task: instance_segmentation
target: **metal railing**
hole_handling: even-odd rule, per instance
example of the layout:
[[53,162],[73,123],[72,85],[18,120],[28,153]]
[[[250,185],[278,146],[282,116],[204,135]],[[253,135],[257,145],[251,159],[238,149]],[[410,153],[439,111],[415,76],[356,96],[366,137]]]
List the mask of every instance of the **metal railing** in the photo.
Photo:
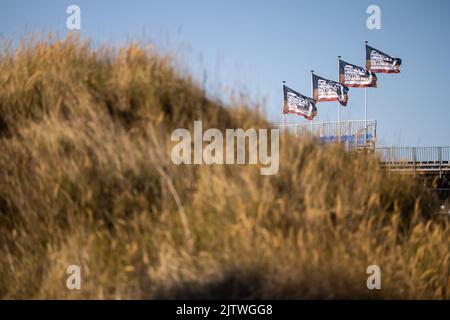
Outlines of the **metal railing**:
[[349,147],[356,148],[365,146],[369,144],[374,147],[376,139],[376,127],[377,123],[376,120],[368,120],[367,122],[364,120],[349,120],[351,121],[329,122],[313,122],[302,124],[292,124],[278,125],[277,127],[296,135],[309,135],[318,138],[323,142],[335,142],[344,144]]
[[379,157],[382,164],[388,169],[398,171],[404,171],[425,172],[437,171],[441,174],[445,171],[450,171],[450,147],[385,147],[381,148],[376,148],[375,152]]
[[442,176],[443,172],[450,172],[450,146],[446,147],[389,147],[375,148],[377,120],[350,120],[352,121],[330,122],[313,122],[301,124],[294,124],[276,125],[281,129],[296,135],[309,135],[318,138],[319,141],[331,143],[341,143],[349,149],[367,148],[375,151],[376,155],[380,158],[380,162],[389,170],[398,171],[426,173],[438,173]]

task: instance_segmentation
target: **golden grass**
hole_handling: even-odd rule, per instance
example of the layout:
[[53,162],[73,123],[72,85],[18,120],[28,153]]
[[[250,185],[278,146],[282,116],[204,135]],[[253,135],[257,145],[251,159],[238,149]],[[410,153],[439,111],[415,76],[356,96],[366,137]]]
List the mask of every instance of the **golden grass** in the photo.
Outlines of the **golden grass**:
[[[430,195],[410,178],[388,175],[380,169],[376,159],[364,154],[349,154],[335,146],[320,146],[307,139],[282,136],[279,173],[274,176],[260,176],[257,166],[174,166],[170,160],[170,131],[179,127],[192,127],[194,120],[202,119],[204,127],[232,128],[264,127],[269,124],[258,111],[259,107],[242,102],[228,107],[205,96],[202,88],[185,73],[179,71],[173,59],[135,44],[117,50],[105,47],[94,49],[87,43],[70,37],[64,40],[26,40],[16,49],[2,48],[0,69],[0,298],[119,298],[412,298],[450,299],[450,255],[448,222],[426,217],[432,204]],[[80,265],[82,274],[82,290],[69,291],[66,287],[66,267],[72,264]],[[366,267],[378,263],[382,272],[382,290],[368,291]]]

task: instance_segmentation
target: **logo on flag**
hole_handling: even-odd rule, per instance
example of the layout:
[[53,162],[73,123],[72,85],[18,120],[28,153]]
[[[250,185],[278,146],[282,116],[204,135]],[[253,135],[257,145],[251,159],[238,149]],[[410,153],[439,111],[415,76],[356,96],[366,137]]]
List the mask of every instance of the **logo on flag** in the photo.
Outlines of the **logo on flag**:
[[317,115],[317,109],[315,105],[316,101],[313,99],[305,96],[295,91],[284,85],[283,84],[284,98],[284,104],[283,113],[286,114],[292,113],[300,115],[305,117],[306,119],[311,120]]
[[394,58],[374,48],[369,46],[366,43],[366,68],[369,69],[375,73],[400,73],[401,58]]
[[314,74],[312,79],[313,83],[313,97],[317,102],[330,101],[338,101],[342,106],[346,106],[348,101],[348,92],[349,88],[337,82],[330,80],[325,79]]
[[377,87],[377,78],[374,72],[368,69],[347,63],[346,61],[339,60],[339,82],[349,87]]

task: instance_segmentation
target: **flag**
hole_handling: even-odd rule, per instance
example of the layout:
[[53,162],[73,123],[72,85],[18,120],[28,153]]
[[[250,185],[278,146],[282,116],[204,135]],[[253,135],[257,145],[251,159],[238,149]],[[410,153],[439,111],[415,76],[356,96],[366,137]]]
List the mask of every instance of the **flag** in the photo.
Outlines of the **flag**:
[[348,92],[349,88],[337,82],[330,80],[325,79],[314,74],[313,74],[312,78],[313,84],[313,97],[317,102],[326,101],[338,101],[342,106],[346,106],[348,101]]
[[366,67],[376,73],[400,73],[401,58],[394,58],[374,48],[369,46],[366,43]]
[[368,69],[350,64],[344,61],[339,60],[339,82],[349,87],[377,87],[377,78],[374,72]]
[[317,109],[315,106],[316,101],[314,99],[304,96],[284,85],[283,84],[284,98],[284,104],[283,113],[285,114],[292,113],[300,115],[305,117],[306,119],[311,120],[317,115]]

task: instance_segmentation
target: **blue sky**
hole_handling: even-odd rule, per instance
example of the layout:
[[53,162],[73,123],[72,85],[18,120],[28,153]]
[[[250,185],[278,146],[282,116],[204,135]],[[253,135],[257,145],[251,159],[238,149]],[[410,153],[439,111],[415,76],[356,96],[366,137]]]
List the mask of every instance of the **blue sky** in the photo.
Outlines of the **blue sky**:
[[[384,145],[415,146],[450,145],[450,117],[449,94],[450,56],[449,34],[450,28],[450,0],[435,1],[326,0],[304,1],[208,0],[174,1],[100,0],[42,1],[2,0],[0,6],[0,38],[19,39],[28,32],[53,30],[62,37],[66,34],[67,5],[75,4],[81,7],[81,36],[93,38],[94,43],[122,44],[130,40],[153,41],[168,50],[176,50],[199,80],[205,69],[207,76],[207,86],[211,95],[220,95],[232,89],[244,89],[255,99],[267,98],[266,112],[270,120],[278,123],[280,119],[282,96],[282,80],[286,80],[289,87],[310,96],[310,70],[314,69],[318,75],[337,80],[337,55],[354,64],[364,65],[364,40],[368,40],[372,46],[402,59],[402,72],[398,74],[379,75],[378,88],[368,90],[368,102],[369,118],[377,119],[379,143]],[[364,89],[351,88],[348,106],[342,110],[342,120],[364,119]],[[367,6],[375,4],[381,7],[381,30],[369,30],[366,26]],[[334,121],[337,117],[337,103],[319,103],[317,121]],[[306,122],[302,117],[289,116],[288,122]]]

